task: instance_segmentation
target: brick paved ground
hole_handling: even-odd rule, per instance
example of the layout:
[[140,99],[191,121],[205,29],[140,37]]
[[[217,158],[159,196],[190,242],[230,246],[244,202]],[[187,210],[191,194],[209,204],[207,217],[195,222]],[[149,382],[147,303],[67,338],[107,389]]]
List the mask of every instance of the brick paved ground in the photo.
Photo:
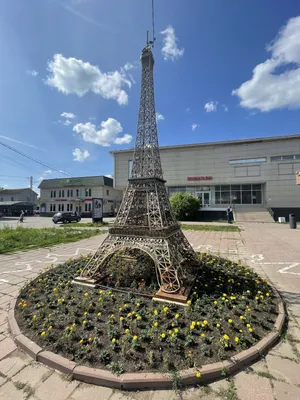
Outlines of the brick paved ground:
[[215,399],[268,400],[300,400],[300,229],[290,230],[287,225],[255,223],[242,223],[242,232],[197,232],[187,231],[186,235],[195,248],[215,253],[236,260],[240,259],[271,280],[281,292],[287,302],[290,317],[288,332],[284,340],[269,353],[266,358],[239,374],[229,381],[223,380],[205,387],[188,389],[178,395],[172,391],[123,392],[67,380],[66,376],[35,362],[15,346],[9,334],[7,322],[7,311],[10,300],[15,296],[28,279],[36,276],[41,268],[52,263],[58,263],[69,257],[95,250],[104,236],[96,237],[76,243],[57,246],[50,249],[42,249],[0,256],[0,399],[11,400],[25,399],[38,400],[54,399],[59,400],[92,400],[96,399],[107,400],[169,400],[173,399],[192,400],[200,399],[211,400]]

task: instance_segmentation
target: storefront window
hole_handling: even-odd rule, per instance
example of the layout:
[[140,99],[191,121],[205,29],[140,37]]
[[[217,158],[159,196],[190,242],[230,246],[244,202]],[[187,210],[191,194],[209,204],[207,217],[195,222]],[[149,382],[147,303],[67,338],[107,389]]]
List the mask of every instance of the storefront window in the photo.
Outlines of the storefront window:
[[232,203],[237,204],[262,204],[262,191],[261,184],[246,184],[244,185],[233,185],[215,186],[215,204],[230,204]]

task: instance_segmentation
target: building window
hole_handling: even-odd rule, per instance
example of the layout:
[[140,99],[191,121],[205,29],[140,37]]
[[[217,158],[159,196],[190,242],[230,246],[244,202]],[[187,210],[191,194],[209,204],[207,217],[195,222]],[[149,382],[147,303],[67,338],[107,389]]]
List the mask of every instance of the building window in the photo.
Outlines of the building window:
[[56,190],[54,190],[53,193],[53,197],[56,198]]
[[73,211],[73,204],[71,202],[70,207],[70,211]]
[[88,210],[91,211],[92,205],[90,202],[88,205],[88,208],[89,206]]
[[3,197],[1,197],[1,201],[3,201]]
[[70,197],[73,197],[73,189],[71,189],[70,192]]
[[253,163],[257,163],[266,162],[267,160],[267,158],[265,157],[260,157],[262,158],[245,159],[231,160],[230,159],[229,164],[240,164]]
[[52,204],[50,204],[50,212],[52,212]]
[[64,211],[64,204],[62,204],[61,207],[61,211]]
[[14,197],[11,197],[11,201],[14,201]]
[[57,205],[53,204],[53,209],[54,213],[56,210],[56,206]]
[[300,154],[295,154],[297,155],[286,155],[276,156],[270,157],[270,159],[272,162],[279,161],[285,161],[289,160],[300,159]]
[[88,197],[88,189],[85,189],[85,197]]
[[71,204],[67,203],[67,210],[69,213],[70,209],[70,205]]
[[53,195],[53,190],[51,190],[50,198],[51,197],[52,199]]
[[93,196],[92,195],[92,191],[93,190],[89,189],[89,197]]
[[61,194],[63,198],[64,196],[64,190],[62,190],[62,194]]
[[227,205],[232,203],[237,204],[262,204],[262,191],[261,184],[247,184],[243,185],[231,185],[215,186],[215,204],[225,204]]
[[76,189],[76,196],[78,199],[79,195],[79,189]]
[[59,198],[61,198],[61,190],[59,190]]
[[133,161],[131,160],[129,160],[128,163],[128,178],[131,178],[132,168]]
[[109,196],[109,190],[106,190],[106,195]]
[[59,203],[58,207],[58,211],[61,211],[61,205]]
[[70,190],[68,188],[67,192],[67,196],[69,199],[70,195]]

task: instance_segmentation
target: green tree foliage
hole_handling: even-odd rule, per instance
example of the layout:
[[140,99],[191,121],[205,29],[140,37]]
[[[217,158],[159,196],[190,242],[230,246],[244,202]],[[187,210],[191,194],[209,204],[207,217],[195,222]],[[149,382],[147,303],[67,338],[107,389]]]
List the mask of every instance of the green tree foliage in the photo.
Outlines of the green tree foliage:
[[193,194],[186,193],[182,193],[178,192],[171,196],[170,200],[171,206],[177,220],[187,220],[195,218],[196,214],[200,207],[200,201],[197,197],[192,195]]

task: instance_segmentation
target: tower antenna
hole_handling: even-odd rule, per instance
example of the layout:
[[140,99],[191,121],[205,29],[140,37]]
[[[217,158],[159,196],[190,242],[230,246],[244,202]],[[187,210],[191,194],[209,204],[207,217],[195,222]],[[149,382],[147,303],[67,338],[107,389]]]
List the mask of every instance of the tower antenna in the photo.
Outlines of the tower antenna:
[[147,40],[147,42],[152,48],[154,47],[154,43],[156,39],[155,36],[155,20],[154,16],[155,18],[154,9],[154,0],[152,0],[152,40],[150,41]]

